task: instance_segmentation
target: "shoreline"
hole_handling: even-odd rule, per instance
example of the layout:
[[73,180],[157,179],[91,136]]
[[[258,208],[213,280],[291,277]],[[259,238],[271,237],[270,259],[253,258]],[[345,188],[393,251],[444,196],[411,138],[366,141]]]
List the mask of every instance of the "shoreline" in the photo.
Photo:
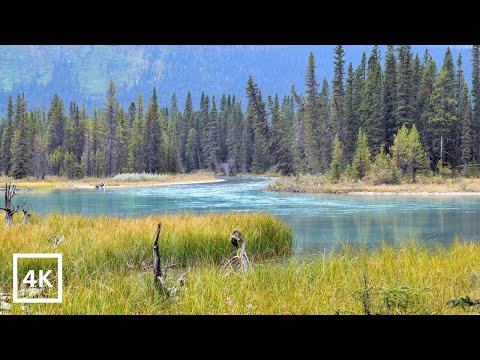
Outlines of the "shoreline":
[[[179,181],[170,182],[154,183],[138,183],[114,185],[109,185],[107,182],[106,187],[107,189],[112,188],[116,189],[118,188],[141,187],[155,187],[160,186],[183,185],[188,185],[208,183],[217,183],[227,181],[224,179],[205,179],[205,180],[183,181],[185,182]],[[95,189],[95,185],[81,184],[73,184],[65,186],[55,187],[57,189],[64,189],[68,188],[75,189]]]
[[458,192],[453,191],[443,192],[423,192],[403,191],[399,192],[387,191],[378,192],[372,191],[350,191],[345,193],[340,192],[336,194],[355,195],[367,195],[371,196],[376,195],[385,195],[389,196],[393,195],[408,196],[463,196],[480,196],[480,192],[468,192],[464,191]]

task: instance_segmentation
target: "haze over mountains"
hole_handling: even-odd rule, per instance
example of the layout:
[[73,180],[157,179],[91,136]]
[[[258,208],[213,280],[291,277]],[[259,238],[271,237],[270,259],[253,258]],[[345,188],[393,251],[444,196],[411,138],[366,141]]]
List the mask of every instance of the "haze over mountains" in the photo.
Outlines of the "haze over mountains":
[[[18,45],[14,46],[0,46],[0,113],[4,115],[8,94],[14,96],[24,91],[29,108],[44,105],[47,109],[54,94],[58,93],[66,105],[71,101],[86,104],[89,110],[97,103],[100,107],[105,103],[108,80],[113,79],[117,84],[117,99],[125,106],[135,99],[139,90],[148,99],[155,85],[161,106],[168,106],[173,92],[177,94],[179,106],[183,108],[187,92],[191,90],[194,106],[198,106],[202,92],[219,97],[224,93],[233,93],[245,103],[245,89],[248,76],[252,75],[265,95],[277,93],[281,96],[289,93],[293,84],[300,92],[304,90],[304,80],[309,51],[313,51],[316,57],[318,79],[325,77],[330,81],[333,75],[333,45],[241,45],[189,46],[185,45],[167,46],[152,46],[148,45],[128,46],[39,45],[29,46]],[[462,53],[466,81],[471,82],[471,47],[464,45],[450,46],[455,59]],[[346,45],[345,49],[346,67],[351,60],[355,67],[360,61],[363,50],[369,55],[373,45]],[[440,68],[447,45],[415,45],[412,50],[421,56],[427,47]],[[386,47],[382,45],[381,50],[384,55]]]

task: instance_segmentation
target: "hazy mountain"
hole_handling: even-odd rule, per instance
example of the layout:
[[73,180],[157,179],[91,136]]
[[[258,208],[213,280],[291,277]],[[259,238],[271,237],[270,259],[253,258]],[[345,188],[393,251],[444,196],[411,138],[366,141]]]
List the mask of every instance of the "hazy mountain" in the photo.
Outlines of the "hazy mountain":
[[[103,106],[108,80],[113,79],[117,84],[117,98],[125,105],[136,98],[137,91],[142,91],[147,102],[154,85],[156,86],[161,105],[168,106],[172,93],[176,92],[180,107],[183,108],[187,90],[192,92],[194,103],[197,107],[202,92],[219,97],[223,93],[232,93],[244,101],[247,78],[251,74],[265,95],[277,92],[281,95],[289,93],[292,83],[303,92],[306,66],[309,52],[313,51],[317,57],[317,76],[331,80],[333,69],[333,46],[310,45],[292,46],[288,45],[260,46],[94,46],[20,46],[0,46],[0,112],[4,113],[7,96],[25,92],[29,106],[43,105],[48,106],[54,94],[58,93],[67,105],[70,100],[86,103],[90,110],[95,103]],[[469,84],[471,79],[470,46],[451,46],[454,58],[461,52],[463,56],[465,75]],[[363,51],[370,52],[372,45],[345,47],[347,66],[350,60],[356,67]],[[421,54],[428,47],[440,67],[447,46],[424,46],[416,45],[413,51]],[[385,46],[380,48],[385,54]]]

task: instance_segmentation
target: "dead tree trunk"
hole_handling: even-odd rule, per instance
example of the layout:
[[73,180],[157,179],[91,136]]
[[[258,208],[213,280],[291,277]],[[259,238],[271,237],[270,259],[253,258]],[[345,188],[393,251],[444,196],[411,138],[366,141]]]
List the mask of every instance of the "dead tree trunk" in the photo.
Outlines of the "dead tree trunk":
[[23,216],[21,222],[22,225],[26,224],[31,217],[31,214],[27,211],[25,207],[25,203],[24,202],[24,206],[22,210],[23,214]]
[[235,248],[237,248],[237,254],[228,261],[224,266],[225,269],[229,264],[236,263],[236,268],[240,268],[242,271],[247,272],[249,268],[250,263],[245,249],[246,248],[246,244],[241,234],[240,230],[234,229],[231,234],[230,241]]
[[161,223],[159,223],[156,232],[154,240],[153,249],[153,265],[154,281],[157,287],[158,287],[169,297],[175,296],[180,287],[184,285],[185,283],[187,273],[182,274],[178,279],[176,284],[171,288],[168,287],[166,283],[164,274],[162,273],[159,247],[158,243],[161,230]]
[[15,209],[13,206],[12,202],[13,198],[16,194],[16,184],[12,185],[11,183],[9,184],[6,183],[5,188],[5,207],[0,209],[1,210],[5,211],[6,215],[5,216],[5,226],[7,227],[13,224],[13,217],[15,213],[19,211],[19,206]]

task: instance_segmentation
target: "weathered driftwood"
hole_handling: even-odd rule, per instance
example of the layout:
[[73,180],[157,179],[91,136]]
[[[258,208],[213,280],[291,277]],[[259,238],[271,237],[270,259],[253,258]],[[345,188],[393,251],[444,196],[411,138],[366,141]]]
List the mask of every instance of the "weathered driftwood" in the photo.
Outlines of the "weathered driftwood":
[[31,214],[26,210],[25,203],[23,204],[24,206],[22,210],[23,214],[21,222],[22,225],[27,223],[30,218],[31,218]]
[[55,236],[51,238],[51,243],[52,241],[53,245],[57,246],[61,244],[65,239],[63,235],[59,235]]
[[247,272],[249,268],[250,264],[247,254],[245,250],[246,246],[246,242],[245,242],[239,229],[234,229],[230,236],[230,241],[237,250],[237,254],[227,261],[223,267],[225,269],[229,265],[234,266],[234,269],[239,269],[245,272]]
[[185,283],[187,273],[182,274],[178,279],[176,285],[170,288],[168,286],[165,280],[166,276],[162,273],[160,256],[159,245],[158,243],[161,230],[161,223],[159,223],[156,232],[154,240],[153,249],[153,266],[154,280],[156,285],[169,297],[175,296],[178,291]]
[[13,198],[16,194],[16,190],[17,186],[16,184],[7,184],[6,182],[5,189],[5,207],[1,208],[0,209],[1,210],[5,211],[6,215],[5,216],[5,226],[7,227],[13,224],[13,218],[14,214],[18,212],[20,208],[18,205],[15,209],[12,204]]

